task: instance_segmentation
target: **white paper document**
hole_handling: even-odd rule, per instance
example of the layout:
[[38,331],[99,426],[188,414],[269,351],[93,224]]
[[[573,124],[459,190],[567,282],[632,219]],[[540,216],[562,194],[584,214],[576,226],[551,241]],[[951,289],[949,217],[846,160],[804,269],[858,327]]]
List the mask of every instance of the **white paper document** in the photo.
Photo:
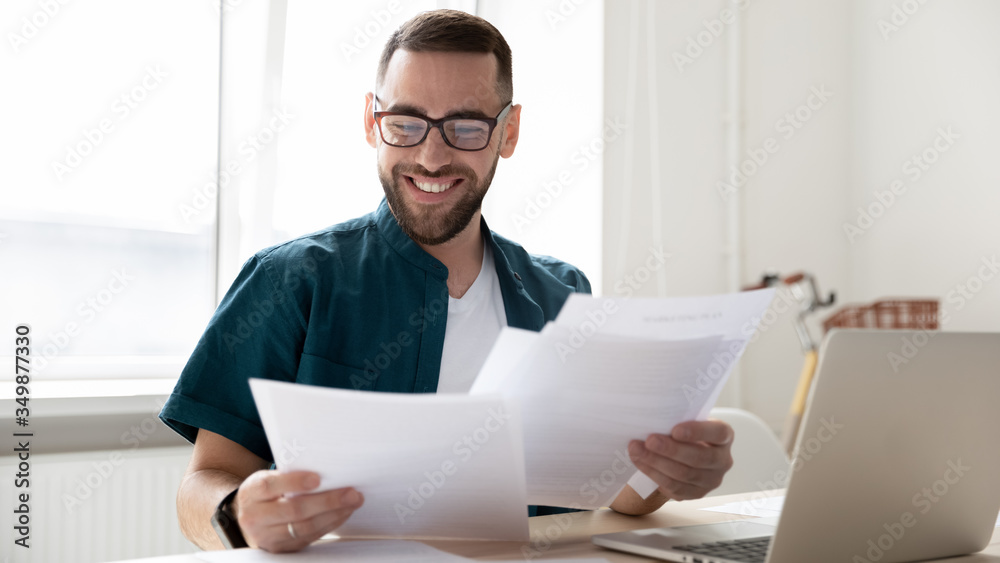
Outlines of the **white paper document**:
[[775,293],[775,289],[763,289],[754,291],[706,296],[667,298],[596,298],[581,294],[573,294],[567,299],[554,324],[569,328],[577,339],[591,332],[599,335],[665,341],[678,341],[709,337],[720,337],[719,346],[710,363],[703,368],[694,391],[704,391],[711,386],[711,391],[696,419],[705,419],[716,401],[725,381],[760,322]]
[[521,422],[516,404],[495,394],[482,396],[380,393],[334,389],[251,378],[250,386],[279,470],[311,470],[322,476],[319,491],[351,486],[363,493],[365,502],[336,533],[342,537],[369,537],[528,540],[527,509]]
[[597,298],[575,294],[568,299],[556,321],[547,325],[541,333],[504,328],[470,393],[500,393],[520,403],[526,431],[525,450],[528,501],[533,504],[588,508],[607,506],[628,482],[645,499],[656,489],[656,483],[636,471],[626,453],[629,439],[643,439],[651,433],[667,433],[681,421],[706,418],[731,370],[742,353],[773,296],[773,289],[710,297],[663,299],[629,299]]
[[742,501],[736,501],[721,505],[703,508],[699,510],[758,517],[759,518],[767,518],[780,516],[785,498],[785,496],[781,496],[765,497]]

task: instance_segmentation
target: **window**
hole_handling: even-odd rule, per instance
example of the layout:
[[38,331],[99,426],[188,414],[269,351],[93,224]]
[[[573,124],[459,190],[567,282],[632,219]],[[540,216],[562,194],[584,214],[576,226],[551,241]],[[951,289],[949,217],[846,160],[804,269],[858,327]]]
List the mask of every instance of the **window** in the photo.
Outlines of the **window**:
[[[107,0],[99,2],[16,0],[0,4],[1,21],[11,22],[0,57],[6,80],[0,96],[9,134],[0,138],[0,311],[0,343],[20,322],[32,325],[32,356],[36,381],[97,378],[176,377],[241,264],[258,249],[373,211],[383,195],[375,173],[375,153],[363,139],[363,94],[373,89],[378,58],[388,34],[416,13],[445,5],[477,10],[504,32],[514,52],[515,101],[525,107],[518,153],[499,167],[484,212],[491,227],[537,253],[555,255],[585,269],[600,292],[600,196],[602,115],[602,3],[587,3],[555,22],[549,10],[527,1],[462,2],[374,0],[347,3],[310,0],[247,2],[240,0]],[[553,126],[551,115],[573,116]]]
[[214,201],[199,198],[205,184],[215,182],[217,143],[219,14],[206,0],[106,0],[99,2],[9,0],[0,5],[0,20],[7,22],[0,58],[5,83],[0,92],[6,134],[0,137],[0,287],[3,335],[13,335],[17,323],[31,324],[33,372],[39,379],[173,373],[190,351],[213,309],[213,259]]
[[[521,136],[515,156],[499,165],[483,211],[492,229],[524,245],[529,252],[553,255],[581,267],[591,279],[596,294],[600,292],[601,204],[602,153],[608,137],[603,116],[603,74],[600,63],[603,56],[603,6],[596,2],[577,7],[570,13],[555,12],[530,1],[477,1],[478,13],[499,28],[513,49],[515,101],[524,107]],[[345,4],[313,0],[294,0],[288,4],[279,108],[295,116],[276,142],[274,195],[242,207],[242,224],[268,227],[264,233],[243,233],[239,263],[263,247],[373,211],[383,196],[375,171],[375,153],[364,140],[362,120],[365,93],[374,89],[375,72],[382,47],[391,32],[416,13],[440,7],[473,8],[460,3],[426,1],[398,2],[374,1]],[[223,55],[224,73],[232,57],[244,56],[240,50]],[[551,116],[563,116],[556,125]],[[266,108],[253,115],[267,115]]]

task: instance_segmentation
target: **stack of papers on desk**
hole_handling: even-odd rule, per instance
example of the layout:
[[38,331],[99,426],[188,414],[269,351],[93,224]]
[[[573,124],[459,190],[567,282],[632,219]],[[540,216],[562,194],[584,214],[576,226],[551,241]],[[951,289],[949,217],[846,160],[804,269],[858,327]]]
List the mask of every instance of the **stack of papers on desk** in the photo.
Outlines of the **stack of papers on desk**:
[[708,297],[663,299],[618,299],[571,295],[557,319],[539,333],[505,327],[468,395],[414,395],[349,391],[254,379],[250,383],[272,451],[281,470],[312,470],[321,474],[321,490],[354,486],[366,496],[365,504],[337,531],[340,536],[527,540],[526,504],[587,508],[607,507],[628,482],[644,498],[657,486],[634,468],[627,454],[628,442],[655,433],[667,433],[682,420],[705,419],[774,294],[769,290]]

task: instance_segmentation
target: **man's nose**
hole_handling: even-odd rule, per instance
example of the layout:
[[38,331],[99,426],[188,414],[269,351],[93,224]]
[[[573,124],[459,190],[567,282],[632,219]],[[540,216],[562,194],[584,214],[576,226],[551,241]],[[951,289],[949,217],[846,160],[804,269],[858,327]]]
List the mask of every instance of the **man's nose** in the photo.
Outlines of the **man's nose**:
[[447,145],[443,137],[439,128],[435,127],[428,134],[427,138],[419,146],[415,147],[418,152],[416,158],[416,162],[420,164],[426,169],[431,172],[451,163],[454,149]]

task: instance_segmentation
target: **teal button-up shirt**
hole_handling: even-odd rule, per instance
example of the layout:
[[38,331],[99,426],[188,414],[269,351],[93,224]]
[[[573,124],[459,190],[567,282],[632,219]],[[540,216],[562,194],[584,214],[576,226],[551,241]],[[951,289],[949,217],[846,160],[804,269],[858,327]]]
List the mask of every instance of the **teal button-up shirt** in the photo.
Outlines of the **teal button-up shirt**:
[[[408,237],[399,226],[384,200],[374,213],[260,251],[247,261],[210,321],[182,373],[159,418],[192,443],[200,427],[237,442],[265,460],[274,461],[247,382],[250,377],[265,378],[330,387],[376,391],[426,393],[436,391],[448,312],[447,268]],[[508,326],[538,331],[557,315],[570,292],[590,292],[590,283],[579,269],[552,258],[528,254],[521,246],[489,231],[484,219],[481,226],[488,245],[492,245]]]

